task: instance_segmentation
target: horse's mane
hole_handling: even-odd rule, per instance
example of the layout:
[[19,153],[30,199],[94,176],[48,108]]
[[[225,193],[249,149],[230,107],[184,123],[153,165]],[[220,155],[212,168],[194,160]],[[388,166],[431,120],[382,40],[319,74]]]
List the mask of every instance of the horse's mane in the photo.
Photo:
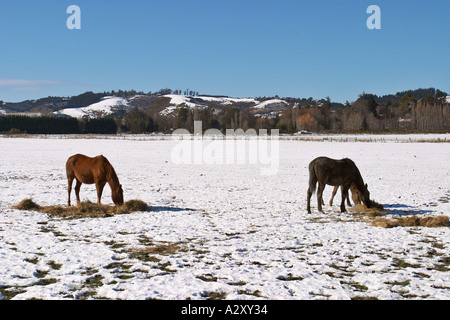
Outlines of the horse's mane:
[[119,181],[118,177],[113,167],[108,160],[104,157],[103,157],[105,160],[107,164],[105,172],[107,181],[112,187],[117,188],[118,188],[120,184]]
[[120,183],[117,175],[112,165],[110,165],[107,174],[107,178],[110,179],[114,186],[118,187]]
[[359,169],[356,165],[353,160],[346,158],[346,160],[350,161],[353,165],[355,172],[356,172],[358,181],[355,182],[355,186],[359,189],[364,186],[364,181],[361,174]]
[[357,177],[358,181],[356,181],[356,184],[360,189],[363,185],[364,187],[364,181],[361,174],[359,169],[356,165],[354,161],[348,158],[344,158],[339,161],[346,162],[352,166],[355,171],[356,175],[356,179]]

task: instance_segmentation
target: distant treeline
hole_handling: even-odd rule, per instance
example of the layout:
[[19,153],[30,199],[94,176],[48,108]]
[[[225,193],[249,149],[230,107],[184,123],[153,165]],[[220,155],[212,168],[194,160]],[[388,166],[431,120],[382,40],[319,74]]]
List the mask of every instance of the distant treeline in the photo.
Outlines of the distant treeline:
[[115,120],[110,118],[88,119],[63,118],[47,117],[33,117],[13,115],[14,116],[0,116],[0,133],[7,133],[16,134],[20,133],[37,134],[115,134],[117,131],[117,126]]
[[[160,112],[169,106],[171,99],[165,95],[174,93],[181,94],[183,90],[162,89],[158,92],[150,93],[138,102],[133,98],[134,108],[122,113],[116,113],[105,118],[90,119],[86,118],[81,119],[53,117],[0,116],[0,133],[61,134],[81,134],[85,133],[102,134],[129,133],[137,134],[141,133],[160,132],[169,133],[178,128],[183,128],[193,132],[195,121],[201,121],[203,130],[214,128],[223,132],[227,129],[279,129],[281,133],[294,133],[299,131],[348,133],[353,132],[448,132],[450,128],[450,103],[446,100],[447,93],[431,88],[398,92],[392,95],[379,96],[363,92],[355,102],[342,104],[332,102],[329,97],[319,100],[301,98],[282,98],[285,103],[267,110],[254,109],[252,103],[242,102],[224,105],[219,102],[209,101],[205,106],[193,108],[185,104],[178,105],[173,112],[164,114]],[[52,97],[45,98],[35,101],[24,101],[19,108],[32,103],[34,107],[52,105],[51,110],[60,107],[62,103],[67,107],[83,106],[98,102],[105,95],[133,97],[144,93],[133,91],[119,91],[99,93],[89,92],[63,100]],[[186,89],[183,93],[193,95],[191,102],[205,103],[197,92]],[[262,101],[281,98],[277,96],[256,99]],[[10,103],[3,106],[13,108]]]
[[410,132],[440,132],[450,130],[450,105],[446,101],[444,95],[439,93],[435,95],[428,94],[419,99],[406,92],[399,100],[393,102],[389,100],[385,103],[380,103],[375,95],[362,93],[358,100],[351,104],[347,103],[343,108],[333,109],[329,100],[320,106],[316,105],[299,108],[285,109],[280,117],[277,126],[281,131],[290,132],[305,130],[316,132]]
[[294,105],[273,116],[261,117],[252,113],[248,107],[243,109],[228,105],[218,112],[209,107],[205,108],[190,108],[184,105],[178,106],[174,116],[164,117],[155,112],[149,113],[136,109],[126,114],[124,119],[126,126],[120,129],[124,132],[129,128],[135,133],[158,131],[164,132],[169,131],[173,128],[184,128],[193,133],[194,121],[202,121],[203,129],[215,128],[223,131],[227,129],[279,129],[280,133],[293,133],[304,130],[312,132],[336,132],[343,133],[366,132],[444,132],[450,130],[450,105],[441,97],[427,95],[419,100],[407,93],[400,100],[393,102],[379,103],[372,94],[362,94],[357,101],[340,108],[334,108],[329,99],[320,104],[316,103],[309,105]]
[[281,112],[259,115],[249,106],[239,105],[214,106],[212,101],[210,106],[197,108],[193,108],[183,104],[177,106],[175,112],[168,115],[160,115],[157,100],[164,106],[164,98],[156,99],[151,102],[152,108],[136,108],[125,114],[123,121],[117,129],[121,132],[143,133],[155,131],[169,132],[175,128],[183,128],[193,132],[195,121],[202,121],[203,130],[214,128],[223,132],[227,129],[279,129],[281,133],[293,133],[304,130],[314,132],[337,132],[342,133],[365,132],[444,132],[450,130],[450,105],[446,100],[446,93],[434,88],[398,92],[394,95],[389,95],[380,97],[363,92],[355,102],[342,104],[333,103],[328,96],[325,100],[282,98],[289,104]]

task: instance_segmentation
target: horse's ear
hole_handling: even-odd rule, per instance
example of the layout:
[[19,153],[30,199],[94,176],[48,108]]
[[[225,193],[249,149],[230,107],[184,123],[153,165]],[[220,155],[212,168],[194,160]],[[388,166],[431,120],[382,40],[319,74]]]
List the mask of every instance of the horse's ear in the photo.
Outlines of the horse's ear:
[[368,184],[366,182],[365,187],[367,190],[368,188]]

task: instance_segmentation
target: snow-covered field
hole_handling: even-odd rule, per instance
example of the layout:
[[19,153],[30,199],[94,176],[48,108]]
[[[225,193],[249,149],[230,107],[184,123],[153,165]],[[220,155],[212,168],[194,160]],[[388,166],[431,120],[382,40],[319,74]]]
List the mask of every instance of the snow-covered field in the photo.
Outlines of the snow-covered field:
[[[261,165],[249,163],[219,164],[174,164],[172,151],[180,142],[165,139],[130,137],[96,139],[80,138],[0,138],[0,299],[209,299],[341,299],[364,298],[391,299],[450,299],[450,228],[399,227],[388,229],[370,226],[370,222],[339,211],[337,206],[324,206],[324,214],[318,213],[315,195],[312,200],[312,214],[306,214],[307,165],[316,157],[324,155],[335,158],[349,157],[355,161],[368,185],[373,199],[385,205],[392,217],[407,213],[425,216],[450,215],[449,143],[428,143],[419,135],[409,139],[382,139],[375,136],[362,142],[342,136],[318,141],[280,140],[279,145],[279,167],[276,175],[261,175]],[[150,211],[104,218],[69,220],[53,218],[41,213],[10,209],[24,199],[31,198],[40,205],[67,204],[65,161],[74,153],[106,156],[114,166],[124,189],[125,200],[140,199],[152,206]],[[96,202],[95,186],[82,185],[81,198]],[[103,203],[112,204],[107,185],[103,195]],[[324,197],[327,203],[332,188],[327,186]],[[213,142],[204,140],[205,147]],[[341,201],[338,194],[334,203]]]

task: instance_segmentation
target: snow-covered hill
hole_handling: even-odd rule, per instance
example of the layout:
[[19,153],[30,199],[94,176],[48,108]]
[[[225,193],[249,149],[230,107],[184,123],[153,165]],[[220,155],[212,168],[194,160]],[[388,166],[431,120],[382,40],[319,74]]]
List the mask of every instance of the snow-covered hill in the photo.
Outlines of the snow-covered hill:
[[166,95],[162,97],[171,99],[168,106],[159,112],[162,115],[168,115],[175,111],[177,107],[181,106],[185,106],[191,108],[204,108],[209,106],[218,107],[223,107],[229,105],[243,104],[251,106],[255,105],[260,102],[251,98],[235,98],[221,97],[201,96],[197,97],[181,95]]
[[208,106],[215,109],[227,106],[245,107],[249,107],[259,112],[266,111],[273,111],[274,108],[287,107],[289,103],[281,99],[272,99],[261,101],[254,98],[236,98],[222,97],[200,96],[196,97],[181,95],[165,95],[166,98],[170,98],[170,105],[159,112],[162,115],[168,115],[175,111],[178,106],[182,105],[191,108],[203,108]]
[[[146,99],[145,107],[151,109],[157,105],[159,114],[165,116],[171,115],[176,111],[177,107],[184,106],[192,109],[197,108],[202,108],[211,107],[214,109],[219,110],[227,106],[231,106],[239,108],[250,108],[259,114],[267,112],[279,111],[289,106],[289,103],[281,99],[269,99],[267,100],[251,98],[238,98],[205,96],[193,96],[169,94],[161,96],[157,98],[150,98]],[[77,108],[67,108],[54,112],[55,115],[63,115],[77,118],[81,118],[86,116],[92,118],[97,118],[109,115],[113,113],[131,109],[135,106],[141,108],[144,106],[139,102],[146,96],[137,96],[129,98],[110,96],[106,96],[99,102],[85,107]],[[168,100],[162,106],[156,103],[156,101],[164,99]]]
[[96,118],[111,114],[118,111],[128,108],[129,104],[128,100],[124,98],[109,96],[105,96],[100,102],[90,105],[86,107],[78,108],[69,108],[63,109],[59,111],[54,112],[54,114],[58,115],[66,115],[71,117],[80,118],[87,116],[91,118]]

